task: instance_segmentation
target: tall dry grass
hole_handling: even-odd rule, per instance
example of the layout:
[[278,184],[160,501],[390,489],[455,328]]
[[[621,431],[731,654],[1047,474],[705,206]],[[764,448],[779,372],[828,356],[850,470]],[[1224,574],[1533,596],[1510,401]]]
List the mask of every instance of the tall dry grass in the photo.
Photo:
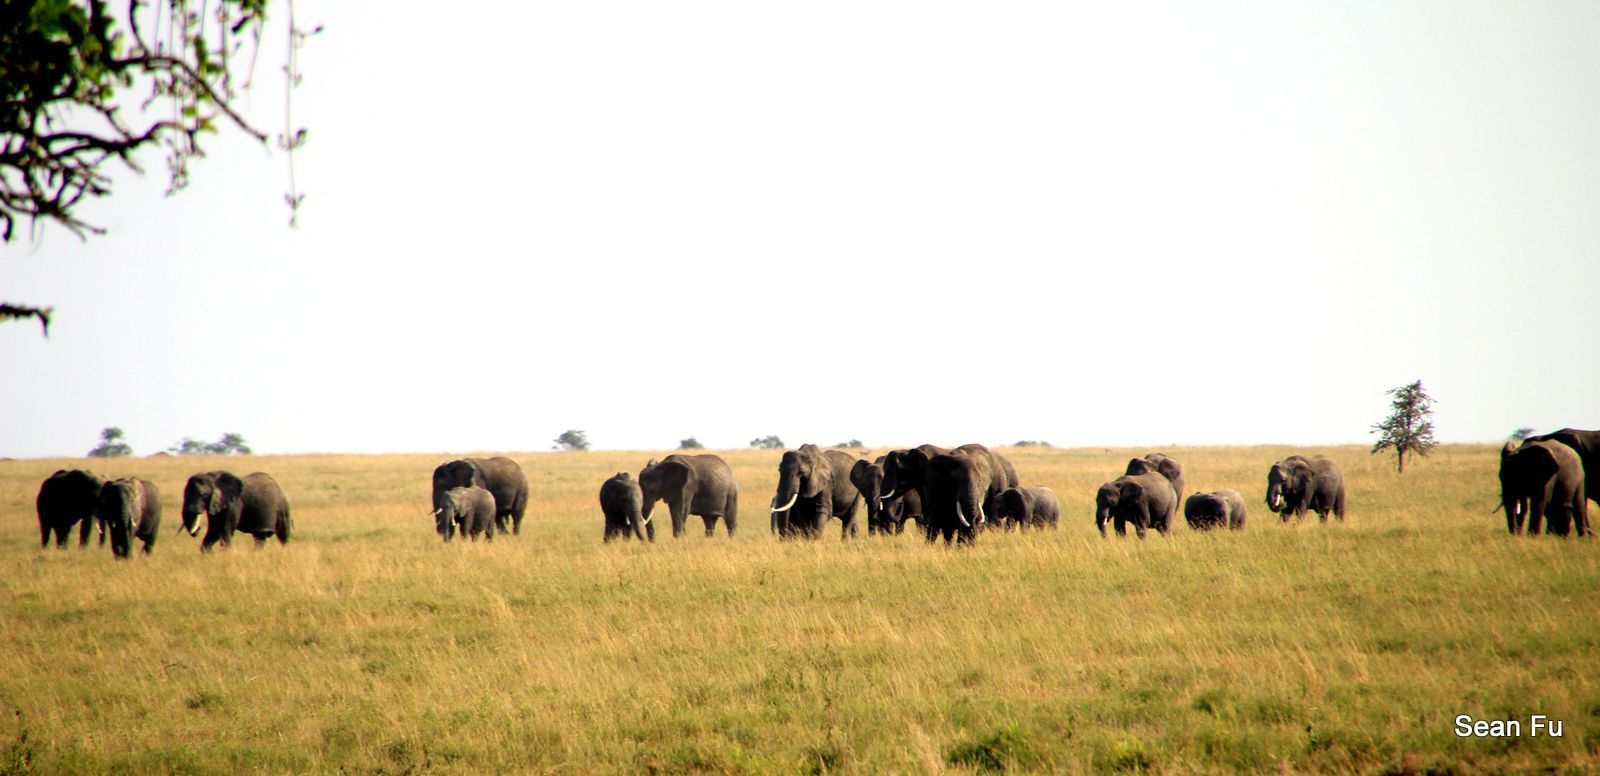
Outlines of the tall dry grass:
[[[433,455],[127,459],[90,463],[102,475],[152,478],[166,497],[166,526],[152,556],[114,563],[107,548],[40,550],[33,501],[40,479],[77,461],[0,461],[0,771],[727,773],[1013,771],[1301,772],[1595,770],[1600,741],[1598,549],[1591,541],[1509,538],[1494,506],[1496,450],[1488,446],[1444,446],[1397,478],[1390,461],[1351,447],[1325,449],[1345,470],[1351,513],[1347,523],[1279,525],[1261,503],[1267,466],[1292,450],[1274,447],[1176,448],[1192,489],[1236,488],[1251,501],[1246,531],[1102,541],[1092,526],[1092,492],[1141,450],[1006,449],[1027,483],[1052,486],[1063,500],[1061,531],[986,535],[970,550],[930,546],[913,536],[837,541],[778,543],[766,528],[778,452],[724,451],[742,486],[739,535],[706,539],[696,519],[685,538],[603,546],[596,490],[613,471],[637,471],[651,453],[519,453],[534,490],[522,536],[444,546],[426,514]],[[220,467],[273,473],[293,501],[295,541],[200,555],[195,538],[174,536],[182,483],[191,472]],[[1566,722],[1563,738],[1464,739],[1454,736],[1454,716],[1526,719],[1537,712]]]

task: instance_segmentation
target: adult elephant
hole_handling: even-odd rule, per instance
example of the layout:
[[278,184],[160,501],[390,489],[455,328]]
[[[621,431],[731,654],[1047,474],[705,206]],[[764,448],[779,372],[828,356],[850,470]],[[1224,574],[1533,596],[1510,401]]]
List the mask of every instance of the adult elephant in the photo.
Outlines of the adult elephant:
[[443,499],[445,492],[457,487],[481,487],[490,492],[496,503],[495,523],[499,532],[518,534],[525,514],[529,492],[528,478],[517,463],[506,457],[487,458],[464,458],[443,463],[434,470],[432,480],[432,502],[435,513],[444,507]]
[[988,524],[988,515],[994,512],[997,495],[1009,487],[1007,473],[994,455],[981,445],[964,445],[947,454],[936,456],[928,462],[924,476],[924,509],[927,516],[928,538],[931,542],[941,534],[947,542],[970,543],[975,540],[976,532]]
[[857,460],[850,470],[850,479],[865,502],[869,535],[879,532],[897,534],[901,533],[907,520],[914,519],[920,523],[923,519],[920,495],[916,489],[904,490],[887,498],[883,498],[884,464],[887,456],[879,456],[875,461]]
[[[79,529],[79,547],[86,546],[91,524],[94,520],[104,482],[99,476],[85,470],[59,470],[42,482],[36,498],[36,507],[39,523],[42,547],[48,547],[52,532],[58,547],[65,548],[73,525],[82,523]],[[100,527],[100,544],[105,542],[105,528],[103,523]]]
[[[1171,484],[1178,499],[1183,499],[1185,491],[1185,483],[1183,469],[1180,463],[1174,459],[1161,453],[1150,453],[1139,459],[1132,459],[1124,474],[1139,474],[1148,471],[1154,471],[1166,477]],[[1148,466],[1148,470],[1139,468],[1135,463],[1141,460]]]
[[1015,487],[1006,489],[999,494],[995,502],[995,518],[1008,520],[1008,527],[1013,523],[1019,526],[1042,529],[1047,525],[1052,528],[1059,528],[1059,502],[1054,492],[1048,487]]
[[772,502],[773,528],[781,538],[799,537],[818,538],[829,518],[838,517],[842,522],[841,539],[858,534],[856,514],[861,497],[852,483],[850,475],[855,459],[850,453],[838,450],[824,450],[813,444],[805,444],[796,449],[786,451],[780,459],[776,492]]
[[665,501],[669,509],[674,537],[682,537],[687,517],[692,514],[703,518],[707,538],[713,535],[717,517],[722,517],[728,537],[733,537],[736,529],[738,488],[731,469],[723,459],[713,454],[673,454],[659,461],[652,458],[639,473],[638,480],[643,499],[642,518],[648,524],[656,500]]
[[1189,497],[1184,503],[1184,512],[1186,520],[1192,529],[1203,531],[1221,527],[1237,530],[1243,529],[1247,514],[1244,499],[1237,491],[1228,489],[1211,492],[1197,492]]
[[1525,519],[1530,536],[1540,533],[1541,520],[1548,518],[1550,534],[1566,536],[1574,526],[1579,536],[1588,535],[1587,500],[1585,493],[1585,471],[1578,453],[1563,443],[1551,440],[1535,440],[1518,447],[1508,441],[1502,449],[1499,473],[1502,491],[1502,505],[1507,517],[1508,530],[1513,534],[1521,534]]
[[1096,525],[1102,536],[1106,536],[1106,523],[1112,522],[1118,535],[1125,536],[1127,523],[1132,523],[1139,538],[1145,538],[1147,529],[1154,528],[1164,534],[1170,530],[1177,507],[1177,495],[1170,480],[1160,473],[1150,469],[1149,464],[1141,459],[1135,459],[1129,465],[1139,473],[1125,475],[1100,487],[1096,495]]
[[1525,446],[1533,442],[1546,441],[1560,442],[1573,450],[1578,455],[1585,474],[1585,492],[1588,499],[1600,504],[1600,431],[1565,428],[1553,433],[1531,437],[1522,443]]
[[1322,522],[1326,522],[1330,511],[1343,521],[1345,514],[1345,490],[1340,470],[1333,461],[1320,456],[1310,458],[1300,455],[1292,455],[1273,465],[1269,471],[1266,503],[1271,511],[1280,515],[1283,522],[1287,522],[1291,515],[1299,519],[1308,511],[1316,512]]
[[151,481],[135,478],[124,478],[105,483],[101,490],[101,496],[97,509],[97,518],[109,533],[113,557],[126,559],[130,556],[132,538],[141,540],[143,554],[150,554],[157,539],[162,510],[158,488]]
[[269,537],[275,536],[282,545],[291,539],[292,525],[289,503],[280,486],[270,475],[258,471],[241,478],[227,471],[213,471],[194,475],[186,483],[183,496],[181,532],[185,530],[192,536],[199,535],[199,517],[204,514],[207,518],[206,533],[201,546],[202,552],[209,552],[217,542],[229,547],[235,532],[253,535],[259,548]]
[[881,501],[888,501],[911,492],[918,493],[919,501],[925,503],[927,495],[923,491],[923,479],[927,464],[935,456],[949,453],[948,449],[927,444],[913,448],[892,450],[883,457],[881,464],[884,474],[880,493],[877,498]]

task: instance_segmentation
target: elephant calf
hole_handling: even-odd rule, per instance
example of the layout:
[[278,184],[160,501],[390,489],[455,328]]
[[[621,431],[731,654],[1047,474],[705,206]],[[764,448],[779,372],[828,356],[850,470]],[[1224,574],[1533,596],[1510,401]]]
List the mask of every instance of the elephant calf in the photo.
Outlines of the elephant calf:
[[996,498],[996,520],[1006,520],[1008,530],[1013,524],[1023,527],[1043,528],[1047,525],[1053,528],[1059,528],[1059,503],[1053,491],[1046,487],[1022,487],[1003,490]]
[[496,502],[491,492],[483,488],[475,486],[449,488],[441,497],[441,505],[435,509],[436,529],[445,542],[451,541],[458,527],[463,538],[477,539],[480,534],[484,534],[487,541],[493,541],[496,525]]
[[141,539],[143,553],[150,554],[157,537],[162,512],[158,489],[151,481],[134,478],[124,478],[105,483],[101,490],[96,516],[109,532],[114,558],[129,558],[132,538]]
[[640,485],[626,472],[617,472],[614,476],[603,483],[599,492],[599,499],[605,522],[603,542],[609,543],[615,538],[630,539],[636,536],[642,541],[646,539],[646,531],[649,541],[653,542],[655,537],[654,525],[646,518],[642,517],[643,495]]
[[1233,530],[1243,530],[1246,517],[1246,509],[1243,497],[1235,490],[1225,489],[1212,492],[1198,492],[1190,496],[1184,503],[1185,518],[1192,529],[1204,531],[1223,526]]

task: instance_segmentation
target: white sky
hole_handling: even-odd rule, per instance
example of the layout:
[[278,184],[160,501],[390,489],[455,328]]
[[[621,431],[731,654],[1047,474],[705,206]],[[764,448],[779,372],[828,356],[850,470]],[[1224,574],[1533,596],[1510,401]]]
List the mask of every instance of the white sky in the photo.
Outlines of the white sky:
[[[327,27],[305,50],[294,116],[311,130],[298,169],[307,198],[299,230],[286,229],[284,159],[234,137],[212,143],[188,190],[168,200],[160,156],[85,214],[113,230],[84,244],[60,229],[0,248],[0,300],[56,305],[50,340],[31,322],[0,325],[0,456],[82,455],[106,425],[121,425],[138,454],[237,430],[260,452],[540,450],[565,428],[585,429],[597,448],[665,448],[690,435],[715,448],[777,433],[789,444],[1049,441],[1058,445],[1370,442],[1392,387],[1420,378],[1437,400],[1437,435],[1446,442],[1501,439],[1518,426],[1600,428],[1600,45],[1600,4],[1585,2],[1146,3],[750,2],[504,2],[410,14],[392,3],[298,0],[301,18]],[[281,127],[280,46],[268,41],[249,108],[270,130]]]

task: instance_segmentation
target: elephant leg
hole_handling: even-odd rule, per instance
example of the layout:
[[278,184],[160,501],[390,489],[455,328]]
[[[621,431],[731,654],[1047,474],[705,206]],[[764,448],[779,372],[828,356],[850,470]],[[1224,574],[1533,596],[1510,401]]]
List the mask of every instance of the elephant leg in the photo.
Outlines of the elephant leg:
[[702,515],[705,528],[705,536],[709,538],[714,536],[714,530],[717,518],[716,515]]
[[58,548],[65,549],[68,545],[72,529],[70,524],[59,524],[55,527],[56,537],[56,544]]
[[737,524],[737,492],[731,492],[727,497],[722,518],[727,536],[731,538],[735,535]]
[[1126,518],[1120,515],[1116,515],[1113,519],[1114,528],[1116,533],[1119,537],[1125,537],[1127,532],[1126,530],[1127,522]]
[[675,538],[682,537],[685,531],[685,524],[687,516],[686,511],[686,506],[680,502],[668,502],[669,511],[672,524],[673,535]]
[[48,549],[53,530],[51,525],[45,521],[40,521],[41,548]]
[[79,533],[79,544],[80,548],[87,546],[89,534],[91,529],[91,525],[95,520],[91,517],[85,517],[80,524]]
[[258,549],[263,548],[268,536],[253,534],[254,542],[254,547]]

